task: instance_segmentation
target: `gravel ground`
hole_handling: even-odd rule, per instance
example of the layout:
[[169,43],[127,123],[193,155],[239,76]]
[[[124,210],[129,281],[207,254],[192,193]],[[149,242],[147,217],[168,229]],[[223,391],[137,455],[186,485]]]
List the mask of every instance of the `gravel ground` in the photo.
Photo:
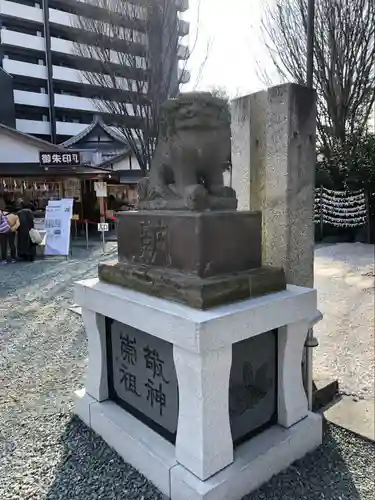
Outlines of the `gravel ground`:
[[[82,250],[74,250],[73,257],[67,261],[57,259],[4,266],[0,271],[0,500],[7,500],[162,500],[162,495],[143,476],[126,464],[97,436],[72,415],[72,395],[75,389],[83,384],[83,375],[86,364],[87,345],[80,317],[67,309],[73,305],[72,287],[74,281],[96,275],[97,261],[102,258],[100,249]],[[330,425],[326,431],[324,446],[276,477],[259,491],[246,497],[246,500],[280,499],[291,500],[369,500],[373,500],[373,466],[375,462],[374,445]],[[112,257],[115,246],[108,245],[109,253],[106,258]]]
[[318,306],[325,318],[314,329],[315,334],[319,340],[319,347],[315,349],[314,374],[324,378],[331,379],[338,378],[341,391],[345,394],[373,400],[375,393],[375,350],[374,327],[374,268],[375,250],[373,245],[367,245],[359,243],[343,243],[329,246],[322,246],[315,251],[315,286],[318,291]]

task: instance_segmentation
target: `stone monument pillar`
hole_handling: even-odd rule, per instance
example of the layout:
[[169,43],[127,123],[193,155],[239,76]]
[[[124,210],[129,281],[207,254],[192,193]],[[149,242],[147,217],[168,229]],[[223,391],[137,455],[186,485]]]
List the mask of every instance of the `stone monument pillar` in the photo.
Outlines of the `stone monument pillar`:
[[303,286],[313,286],[313,266],[314,238],[313,213],[315,182],[315,162],[316,96],[313,90],[294,84],[285,84],[232,101],[232,169],[233,187],[237,191],[240,210],[261,210],[263,219],[263,263],[284,268],[288,283]]
[[169,101],[163,106],[160,138],[149,177],[140,181],[138,211],[119,214],[118,235],[118,261],[99,264],[99,278],[78,283],[76,287],[76,302],[81,305],[89,344],[89,361],[85,389],[76,393],[76,413],[124,458],[149,478],[172,500],[238,500],[322,442],[321,417],[308,412],[300,368],[309,319],[316,312],[316,292],[312,289],[286,285],[284,270],[279,267],[262,265],[262,215],[260,211],[237,211],[236,191],[223,185],[223,174],[230,152],[230,117],[226,102],[205,93],[191,93]]

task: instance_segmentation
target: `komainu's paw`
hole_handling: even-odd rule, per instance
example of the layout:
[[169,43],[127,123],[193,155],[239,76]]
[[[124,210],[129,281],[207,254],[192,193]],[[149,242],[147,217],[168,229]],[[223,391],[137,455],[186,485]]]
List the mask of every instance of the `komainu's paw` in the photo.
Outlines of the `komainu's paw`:
[[194,186],[189,186],[185,188],[185,194],[184,198],[185,198],[186,207],[191,210],[198,211],[208,208],[209,203],[208,198],[208,193],[206,189],[205,189],[203,185],[192,185]]
[[233,188],[226,186],[215,186],[210,189],[210,194],[211,194],[216,197],[229,198],[236,198],[236,193]]

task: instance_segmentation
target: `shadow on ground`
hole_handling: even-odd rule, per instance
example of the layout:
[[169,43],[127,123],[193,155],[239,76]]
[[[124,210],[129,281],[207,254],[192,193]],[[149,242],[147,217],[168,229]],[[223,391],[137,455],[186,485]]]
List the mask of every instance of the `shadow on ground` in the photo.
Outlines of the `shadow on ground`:
[[254,493],[246,496],[243,500],[293,500],[301,499],[316,500],[320,499],[339,500],[371,500],[373,492],[357,489],[357,485],[363,486],[361,474],[367,475],[365,466],[361,471],[350,469],[352,455],[356,455],[355,465],[363,454],[367,459],[371,468],[371,456],[374,452],[373,443],[356,439],[355,435],[324,422],[324,438],[323,445],[314,452],[296,462],[285,471],[281,473]]
[[[54,482],[44,500],[71,499],[90,500],[94,499],[139,500],[160,500],[164,497],[143,476],[121,460],[119,456],[106,445],[104,441],[82,423],[78,418],[74,417],[69,421],[61,438],[65,451],[62,461],[57,469]],[[243,500],[315,500],[319,499],[362,500],[371,498],[371,491],[358,492],[356,484],[362,480],[358,475],[354,478],[350,468],[351,454],[355,454],[358,461],[358,453],[364,453],[371,464],[371,454],[374,450],[373,443],[361,442],[360,450],[347,447],[349,441],[353,440],[353,435],[326,423],[325,430],[324,443],[318,450],[292,465],[289,469],[278,475],[256,492],[246,496]],[[363,474],[368,475],[369,471],[364,467]]]
[[56,472],[55,479],[44,500],[92,500],[96,499],[111,500],[164,500],[165,497],[138,472],[125,462],[97,435],[87,427],[77,418],[77,417],[73,417],[66,426],[61,438],[65,450],[60,464]]

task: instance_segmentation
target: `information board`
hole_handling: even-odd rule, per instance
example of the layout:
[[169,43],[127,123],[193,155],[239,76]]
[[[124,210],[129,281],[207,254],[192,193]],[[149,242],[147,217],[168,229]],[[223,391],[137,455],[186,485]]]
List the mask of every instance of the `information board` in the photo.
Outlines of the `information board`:
[[107,183],[105,182],[99,181],[101,182],[96,182],[94,183],[94,187],[96,194],[96,195],[98,198],[103,197],[107,197]]
[[45,249],[45,255],[57,255],[68,256],[70,248],[71,226],[71,221],[73,209],[73,199],[63,199],[61,200],[50,200],[46,208],[45,223],[46,238]]

